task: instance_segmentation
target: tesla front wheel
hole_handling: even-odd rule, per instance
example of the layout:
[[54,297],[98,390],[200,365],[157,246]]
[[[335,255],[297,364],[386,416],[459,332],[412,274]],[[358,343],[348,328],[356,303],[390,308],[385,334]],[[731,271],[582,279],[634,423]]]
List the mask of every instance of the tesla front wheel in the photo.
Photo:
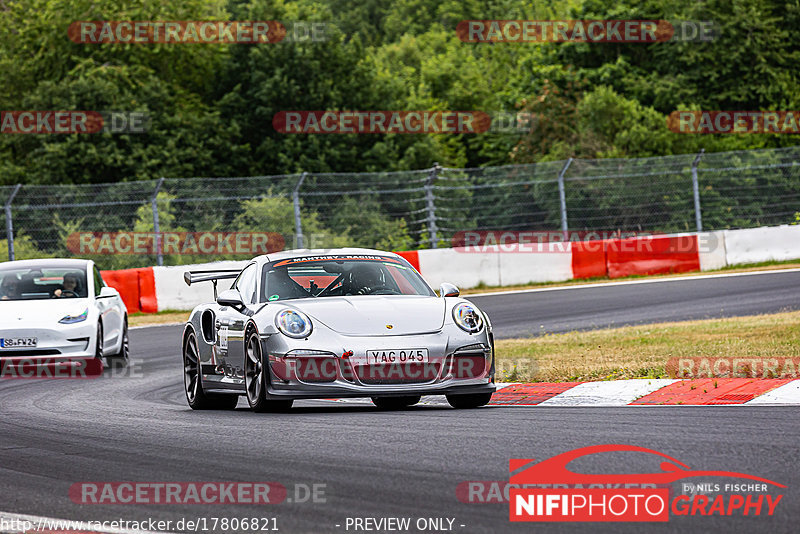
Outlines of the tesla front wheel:
[[95,357],[98,361],[103,359],[103,347],[104,343],[103,336],[104,335],[102,323],[98,321],[97,328],[96,336]]
[[122,368],[127,366],[129,362],[129,345],[128,322],[126,316],[124,323],[123,322],[122,338],[120,349],[116,354],[111,354],[106,357],[106,361],[113,367]]

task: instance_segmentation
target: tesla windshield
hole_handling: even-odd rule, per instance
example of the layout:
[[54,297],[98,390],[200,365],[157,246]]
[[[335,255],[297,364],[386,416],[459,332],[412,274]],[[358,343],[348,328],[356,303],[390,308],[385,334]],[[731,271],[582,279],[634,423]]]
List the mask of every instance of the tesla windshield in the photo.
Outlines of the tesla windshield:
[[38,266],[33,268],[5,267],[0,266],[0,300],[31,300],[57,298],[86,298],[88,295],[86,269],[77,266],[63,267]]
[[300,257],[276,261],[264,265],[262,272],[260,302],[267,302],[291,299],[336,296],[379,295],[408,295],[435,296],[435,294],[417,273],[405,261],[389,256],[318,256]]

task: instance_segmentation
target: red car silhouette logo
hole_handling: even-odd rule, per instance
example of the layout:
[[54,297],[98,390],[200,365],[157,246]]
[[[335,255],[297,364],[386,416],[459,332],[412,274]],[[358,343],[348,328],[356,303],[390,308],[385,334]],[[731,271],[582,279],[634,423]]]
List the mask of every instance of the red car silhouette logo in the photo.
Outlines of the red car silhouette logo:
[[[784,489],[786,486],[764,478],[737,472],[713,470],[694,470],[678,460],[658,451],[639,446],[608,444],[575,449],[536,463],[510,477],[510,483],[515,485],[538,484],[655,484],[661,485],[692,477],[725,477],[742,478],[771,484]],[[666,460],[660,464],[661,472],[653,473],[619,474],[591,474],[577,473],[568,469],[566,465],[579,458],[604,452],[639,452],[657,455]],[[513,473],[523,466],[536,461],[531,459],[515,459],[510,461],[510,471]]]

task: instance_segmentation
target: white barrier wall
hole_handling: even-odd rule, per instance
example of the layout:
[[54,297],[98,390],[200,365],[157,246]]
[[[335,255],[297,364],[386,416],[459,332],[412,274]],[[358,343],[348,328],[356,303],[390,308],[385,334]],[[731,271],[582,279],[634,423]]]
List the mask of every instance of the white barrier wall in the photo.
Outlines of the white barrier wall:
[[699,261],[701,270],[706,271],[720,269],[727,265],[725,231],[716,231],[714,232],[704,232],[697,234]]
[[[156,295],[159,311],[168,310],[189,310],[202,303],[213,302],[213,286],[211,282],[203,282],[187,286],[182,275],[187,271],[194,270],[232,269],[243,269],[250,261],[223,261],[213,263],[177,266],[171,266],[153,267]],[[218,284],[218,291],[229,289],[234,280],[221,280]]]
[[474,287],[482,283],[492,286],[500,285],[498,259],[496,255],[479,253],[467,254],[449,248],[447,249],[432,249],[420,250],[418,254],[421,273],[428,283],[436,290],[442,282],[449,282],[459,287]]
[[564,281],[573,279],[571,247],[569,243],[553,243],[547,252],[498,253],[499,261],[499,268],[498,277],[500,286],[556,281]]
[[800,225],[784,225],[775,227],[765,227],[749,229],[725,230],[726,260],[728,265],[769,261],[782,261],[800,258]]
[[[435,289],[443,282],[449,282],[466,289],[480,285],[497,286],[519,285],[534,282],[562,281],[572,279],[572,251],[569,243],[552,243],[539,245],[501,245],[479,249],[428,249],[418,251],[420,272]],[[699,262],[702,271],[713,270],[736,264],[800,259],[800,224],[783,226],[698,233]],[[153,268],[158,309],[188,310],[201,303],[211,301],[213,297],[211,282],[187,286],[182,279],[186,270],[242,269],[248,261],[229,261],[194,265]],[[227,280],[219,283],[219,290],[229,289],[230,284]]]
[[462,247],[449,249],[432,249],[420,250],[418,254],[421,274],[435,289],[443,282],[449,282],[464,288],[469,288],[484,284],[488,286],[499,286],[537,282],[568,280],[572,278],[572,257],[570,243],[549,243],[540,245],[524,245],[520,248],[515,244],[477,248]]

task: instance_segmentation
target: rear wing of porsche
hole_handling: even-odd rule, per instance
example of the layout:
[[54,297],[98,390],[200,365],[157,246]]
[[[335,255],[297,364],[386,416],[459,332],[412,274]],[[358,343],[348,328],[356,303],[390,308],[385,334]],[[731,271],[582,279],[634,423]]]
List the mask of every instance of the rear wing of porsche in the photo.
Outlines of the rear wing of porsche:
[[184,272],[184,280],[187,285],[190,286],[194,283],[209,281],[213,282],[214,296],[215,301],[217,297],[217,286],[218,280],[225,279],[234,279],[240,274],[241,270],[224,270],[193,271]]

